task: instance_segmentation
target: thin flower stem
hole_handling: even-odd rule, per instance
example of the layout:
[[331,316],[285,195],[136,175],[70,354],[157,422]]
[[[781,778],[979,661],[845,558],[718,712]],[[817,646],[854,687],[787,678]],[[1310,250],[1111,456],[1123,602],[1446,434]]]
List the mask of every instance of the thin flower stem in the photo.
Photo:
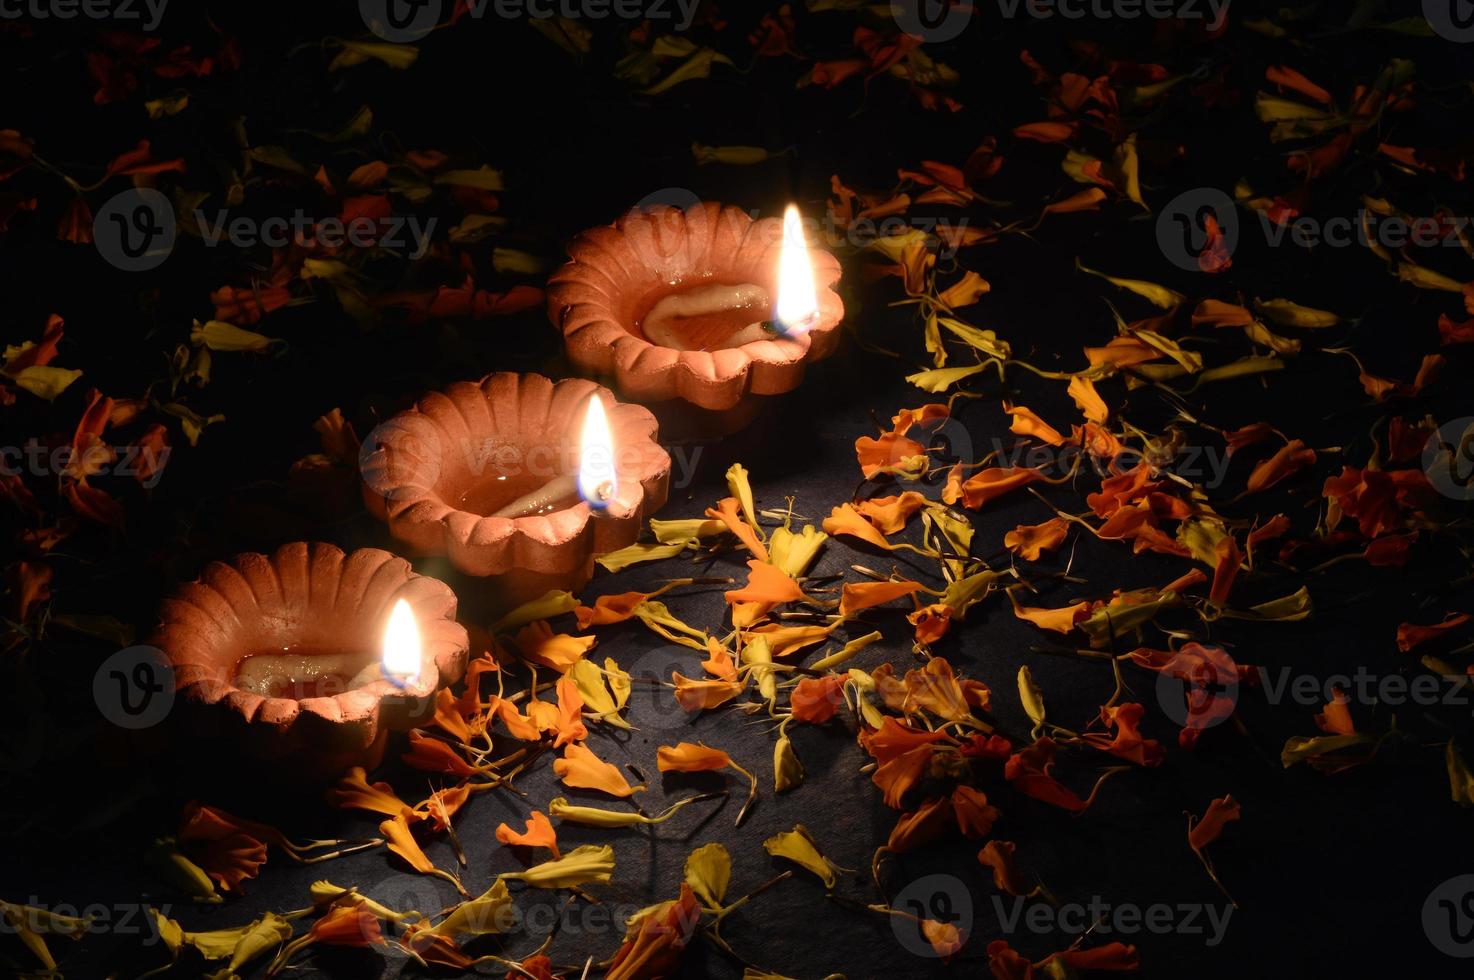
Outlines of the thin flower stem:
[[793,876],[794,872],[790,869],[781,873],[740,898],[724,906],[714,915],[718,923],[728,914],[746,904],[758,896]]
[[751,772],[743,768],[734,761],[730,764],[734,770],[746,776],[750,782],[750,791],[742,807],[738,813],[734,825],[736,827],[740,827],[757,797],[758,787],[756,776]]
[[362,842],[324,854],[316,855],[309,857],[303,857],[299,855],[293,855],[294,859],[303,864],[312,864],[371,849],[383,845],[385,840],[377,838],[372,840]]

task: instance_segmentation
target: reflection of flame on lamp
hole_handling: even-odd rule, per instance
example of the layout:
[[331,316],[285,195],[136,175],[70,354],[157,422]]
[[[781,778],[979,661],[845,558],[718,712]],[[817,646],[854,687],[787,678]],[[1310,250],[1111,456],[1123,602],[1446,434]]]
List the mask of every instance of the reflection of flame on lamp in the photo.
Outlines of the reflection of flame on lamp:
[[393,607],[384,634],[381,664],[384,676],[402,686],[413,684],[417,680],[421,664],[422,648],[418,627],[411,608],[406,600],[400,598]]
[[790,334],[803,334],[813,327],[818,318],[819,312],[812,270],[799,212],[796,206],[791,204],[785,209],[778,275],[778,295],[776,303],[775,319],[784,332]]
[[614,496],[617,488],[617,479],[612,439],[604,407],[600,398],[595,395],[590,398],[580,441],[580,456],[578,478],[578,490],[581,497],[594,509],[603,509]]

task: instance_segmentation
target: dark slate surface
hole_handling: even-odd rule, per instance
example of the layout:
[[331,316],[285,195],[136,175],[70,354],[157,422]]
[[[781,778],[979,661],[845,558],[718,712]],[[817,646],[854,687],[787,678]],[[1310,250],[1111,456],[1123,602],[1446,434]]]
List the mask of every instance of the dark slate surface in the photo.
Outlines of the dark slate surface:
[[[246,69],[200,96],[221,117],[248,110],[253,134],[334,123],[365,102],[406,145],[477,149],[508,174],[505,210],[535,249],[601,221],[661,186],[776,213],[790,197],[818,215],[831,172],[855,186],[889,186],[896,168],[925,159],[960,161],[982,136],[1042,116],[1042,103],[1015,61],[1024,46],[1055,67],[1071,64],[1059,31],[996,20],[940,53],[965,73],[962,114],[922,115],[898,88],[877,80],[861,113],[856,90],[792,93],[798,65],[782,61],[684,86],[658,101],[625,96],[606,74],[617,48],[607,39],[581,69],[516,23],[474,24],[436,39],[414,71],[325,77],[315,57],[284,57],[298,41],[356,29],[347,9],[337,17],[219,15],[248,51]],[[1313,733],[1312,708],[1241,697],[1242,726],[1211,730],[1195,754],[1180,753],[1147,674],[1128,672],[1133,697],[1149,705],[1147,732],[1170,746],[1162,768],[1118,775],[1081,819],[1011,794],[994,775],[999,837],[1017,842],[1021,863],[1068,903],[1223,905],[1184,841],[1186,815],[1231,792],[1246,812],[1212,853],[1239,904],[1218,946],[1187,930],[1120,937],[1141,947],[1144,977],[1366,974],[1378,963],[1448,974],[1423,935],[1420,910],[1430,888],[1468,866],[1465,816],[1450,805],[1436,747],[1334,778],[1277,763],[1285,736]],[[58,609],[111,613],[146,629],[161,596],[211,558],[305,537],[351,546],[392,544],[366,516],[328,522],[299,509],[279,488],[291,460],[315,449],[310,421],[337,405],[364,428],[425,390],[501,368],[565,372],[541,315],[363,333],[326,302],[283,312],[266,325],[292,348],[273,360],[218,357],[212,396],[229,418],[173,463],[150,506],[102,564],[66,568]],[[197,759],[199,745],[171,729],[128,738],[95,726],[88,702],[92,672],[107,651],[61,635],[5,685],[7,753],[21,759],[7,806],[14,827],[0,876],[6,898],[75,903],[164,902],[193,929],[242,923],[262,910],[300,907],[314,878],[355,885],[385,904],[433,909],[454,901],[449,885],[395,870],[380,852],[299,868],[275,856],[240,901],[190,909],[143,874],[138,855],[196,797],[313,837],[370,835],[373,821],[321,808],[312,794],[242,781],[228,752]],[[837,863],[861,872],[842,881],[841,895],[870,902],[869,857],[894,820],[865,775],[848,720],[793,732],[808,780],[783,798],[770,793],[771,739],[743,715],[723,710],[690,722],[638,684],[629,714],[635,733],[595,733],[592,748],[655,777],[654,746],[688,738],[726,749],[760,776],[763,797],[742,829],[731,827],[738,803],[696,805],[652,832],[563,828],[563,844],[612,841],[618,869],[598,911],[576,904],[564,915],[554,959],[571,967],[614,951],[623,929],[610,915],[674,895],[686,853],[708,840],[726,843],[736,862],[731,894],[743,894],[779,872],[760,841],[802,821]],[[745,434],[704,449],[696,482],[675,492],[661,517],[696,516],[719,495],[727,462],[745,462],[761,506],[783,505],[816,522],[858,489],[852,441],[923,395],[900,380],[922,360],[918,333],[887,303],[899,294],[894,279],[871,286],[849,276],[850,323],[901,358],[862,353],[853,341]],[[823,899],[821,884],[800,872],[731,918],[724,935],[753,964],[795,977],[979,975],[992,938],[1041,957],[1074,937],[1004,930],[993,887],[967,844],[935,846],[886,863],[888,894],[951,895],[971,940],[949,968],[917,954],[917,939],[880,916]],[[995,288],[970,314],[1042,368],[1074,368],[1082,345],[1112,335],[1106,295],[1134,317],[1149,311],[1072,270],[1073,261],[1230,298],[1228,282],[1205,284],[1161,261],[1150,220],[1120,205],[965,255]],[[155,334],[209,313],[204,294],[224,280],[225,256],[184,250],[150,279],[130,279],[46,238],[1,240],[20,325],[60,311],[76,344],[110,354],[87,381],[124,395],[161,345]],[[1243,661],[1315,674],[1409,670],[1391,642],[1396,623],[1412,616],[1429,622],[1460,600],[1445,593],[1468,566],[1437,548],[1403,571],[1344,564],[1310,582],[1318,614],[1299,625],[1214,624],[1210,634]],[[1439,299],[1398,288],[1365,251],[1271,249],[1250,238],[1236,257],[1231,281],[1245,292],[1363,314],[1343,337],[1400,377],[1432,343]],[[1035,651],[1049,642],[995,599],[975,610],[936,651],[993,688],[1000,723],[1025,729],[1012,685],[1027,662],[1061,723],[1083,725],[1114,688],[1108,669]],[[1207,416],[1225,428],[1261,419],[1360,464],[1371,419],[1347,361],[1311,353],[1269,385],[1235,381],[1201,393]],[[1279,181],[1280,157],[1243,105],[1234,113],[1189,111],[1145,136],[1195,148],[1173,169],[1150,171],[1152,203],[1195,185],[1229,186],[1241,174]],[[1205,58],[1227,60],[1247,102],[1265,65],[1287,57],[1337,93],[1376,73],[1392,40],[1360,35],[1305,55],[1238,33]],[[493,828],[564,792],[545,763],[520,783],[529,801],[493,792],[476,798],[459,819],[471,892],[536,858],[494,844]],[[1089,586],[1041,586],[1046,604],[1168,581],[1184,566],[1082,539],[1073,569]],[[695,659],[633,624],[602,630],[598,649],[637,676],[664,676]],[[72,977],[151,966],[160,954],[123,934],[57,946]],[[1006,197],[1033,203],[1059,184],[1057,150],[1007,143]],[[975,515],[977,555],[997,554],[1004,531],[1048,516],[1035,498],[1016,494]],[[755,169],[693,166],[689,141],[795,147],[795,154]],[[1257,505],[1264,516],[1285,509],[1302,533],[1313,524],[1320,478],[1341,460],[1325,451],[1319,467]],[[75,104],[89,93],[76,58],[27,60],[29,88]],[[370,977],[400,973],[403,960],[340,951],[319,956],[297,976]],[[975,448],[1010,440],[995,384],[959,412]],[[899,613],[866,615],[888,638],[860,654],[856,666],[915,663]],[[562,898],[531,892],[519,896],[534,937],[514,936],[505,948],[521,957],[549,927]],[[1054,420],[1071,417],[1061,388],[1020,373],[1013,396]],[[597,577],[589,594],[648,588],[686,566],[670,562]],[[640,802],[652,810],[686,794],[741,780],[685,775],[655,780]],[[1136,58],[1192,67],[1197,53],[1149,44],[1150,32],[1115,27]],[[133,121],[99,111],[56,138],[64,145],[132,131]],[[910,561],[829,544],[816,574]],[[716,626],[724,608],[718,588],[669,601],[688,622]],[[736,976],[741,969],[707,946],[687,955],[684,976]],[[430,559],[415,566],[453,583],[469,619],[478,619],[478,587]],[[1324,201],[1325,214],[1349,213],[1367,175],[1350,172]],[[1429,743],[1467,727],[1468,708],[1430,710]],[[1441,420],[1469,410],[1466,387],[1455,380],[1429,408]],[[1148,391],[1130,396],[1130,418],[1159,423],[1166,408]],[[1293,578],[1273,572],[1245,589],[1261,599],[1293,590]],[[1438,80],[1440,51],[1430,42],[1397,39]],[[842,54],[850,21],[829,18],[810,28]],[[185,153],[215,136],[175,129],[158,140]],[[15,125],[34,132],[46,114],[41,104],[18,107]],[[407,799],[426,788],[423,776],[388,769]],[[1094,768],[1073,764],[1065,779],[1088,787]],[[1386,706],[1358,710],[1367,726],[1386,724]],[[1068,509],[1082,506],[1066,487],[1045,492]],[[1468,358],[1451,350],[1450,377],[1461,378]],[[439,841],[428,852],[444,868],[455,859]],[[1235,461],[1228,486],[1240,484],[1252,462]],[[1064,567],[1059,555],[1041,563],[1036,576]],[[741,571],[724,557],[706,575]],[[1408,141],[1432,125],[1415,116]]]

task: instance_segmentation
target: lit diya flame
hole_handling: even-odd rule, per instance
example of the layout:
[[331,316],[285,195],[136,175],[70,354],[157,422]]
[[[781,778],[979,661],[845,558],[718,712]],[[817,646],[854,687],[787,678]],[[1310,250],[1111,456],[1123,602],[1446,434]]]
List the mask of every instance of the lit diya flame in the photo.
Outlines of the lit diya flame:
[[418,679],[422,656],[422,644],[417,624],[411,608],[407,601],[401,598],[393,606],[384,634],[381,660],[382,674],[402,686],[414,684]]
[[612,436],[602,401],[596,396],[591,396],[579,442],[579,463],[577,475],[565,474],[553,478],[540,488],[522,496],[494,512],[492,516],[512,519],[544,515],[576,505],[581,498],[596,511],[604,509],[613,498],[617,489],[617,480]]
[[778,293],[774,319],[785,334],[792,335],[805,333],[815,325],[819,316],[819,308],[812,269],[799,211],[795,205],[791,204],[785,209],[778,275]]
[[591,396],[580,440],[580,458],[577,484],[579,494],[592,508],[603,509],[612,500],[617,489],[617,478],[612,437],[605,410],[600,397]]
[[[765,286],[749,283],[730,285],[717,283],[691,288],[665,296],[650,309],[639,326],[650,343],[678,351],[735,348],[748,343],[803,336],[819,322],[820,315],[813,270],[798,208],[791,204],[785,210],[777,276],[777,295],[775,304]],[[770,314],[771,319],[751,319]]]

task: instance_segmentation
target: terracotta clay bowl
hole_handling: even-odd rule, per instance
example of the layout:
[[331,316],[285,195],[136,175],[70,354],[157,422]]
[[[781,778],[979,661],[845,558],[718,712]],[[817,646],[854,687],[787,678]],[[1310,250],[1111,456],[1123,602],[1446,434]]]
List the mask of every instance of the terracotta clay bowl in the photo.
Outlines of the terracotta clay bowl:
[[[206,566],[199,580],[182,586],[162,604],[161,624],[151,641],[171,663],[177,691],[210,732],[237,740],[249,756],[290,762],[300,772],[331,775],[353,765],[375,765],[382,756],[387,731],[414,728],[433,716],[435,691],[462,678],[469,650],[467,631],[456,620],[457,597],[444,582],[414,573],[408,561],[380,549],[361,549],[347,554],[331,544],[294,542],[268,555],[250,553]],[[388,613],[401,597],[414,613],[423,648],[419,676],[402,686],[387,678],[323,697],[270,697],[238,688],[235,675],[242,660],[255,655],[297,651],[303,656],[347,654],[357,668],[378,662]]]
[[[682,350],[656,345],[645,337],[639,325],[644,313],[666,295],[714,284],[756,284],[775,297],[784,222],[777,218],[754,219],[738,208],[708,202],[682,210],[666,206],[630,213],[611,225],[582,232],[567,247],[571,258],[548,282],[548,315],[563,333],[567,355],[582,375],[610,379],[620,395],[650,405],[678,402],[714,413],[750,417],[752,399],[784,393],[799,386],[808,364],[830,355],[837,345],[844,306],[834,288],[840,277],[839,261],[824,249],[809,247],[820,316],[807,332],[712,350]],[[664,422],[672,413],[659,412]]]
[[[394,538],[418,554],[446,556],[457,571],[489,579],[486,599],[491,609],[506,609],[555,589],[578,590],[592,578],[594,557],[634,543],[646,518],[667,499],[671,460],[657,441],[658,427],[652,413],[640,406],[618,402],[608,390],[582,378],[554,382],[544,376],[497,372],[476,383],[463,382],[422,398],[415,406],[383,423],[365,443],[361,463],[365,502],[371,513],[386,521]],[[617,489],[599,511],[575,497],[554,509],[521,517],[494,516],[499,507],[553,479],[576,473],[583,420],[592,396],[602,400],[612,436]]]

